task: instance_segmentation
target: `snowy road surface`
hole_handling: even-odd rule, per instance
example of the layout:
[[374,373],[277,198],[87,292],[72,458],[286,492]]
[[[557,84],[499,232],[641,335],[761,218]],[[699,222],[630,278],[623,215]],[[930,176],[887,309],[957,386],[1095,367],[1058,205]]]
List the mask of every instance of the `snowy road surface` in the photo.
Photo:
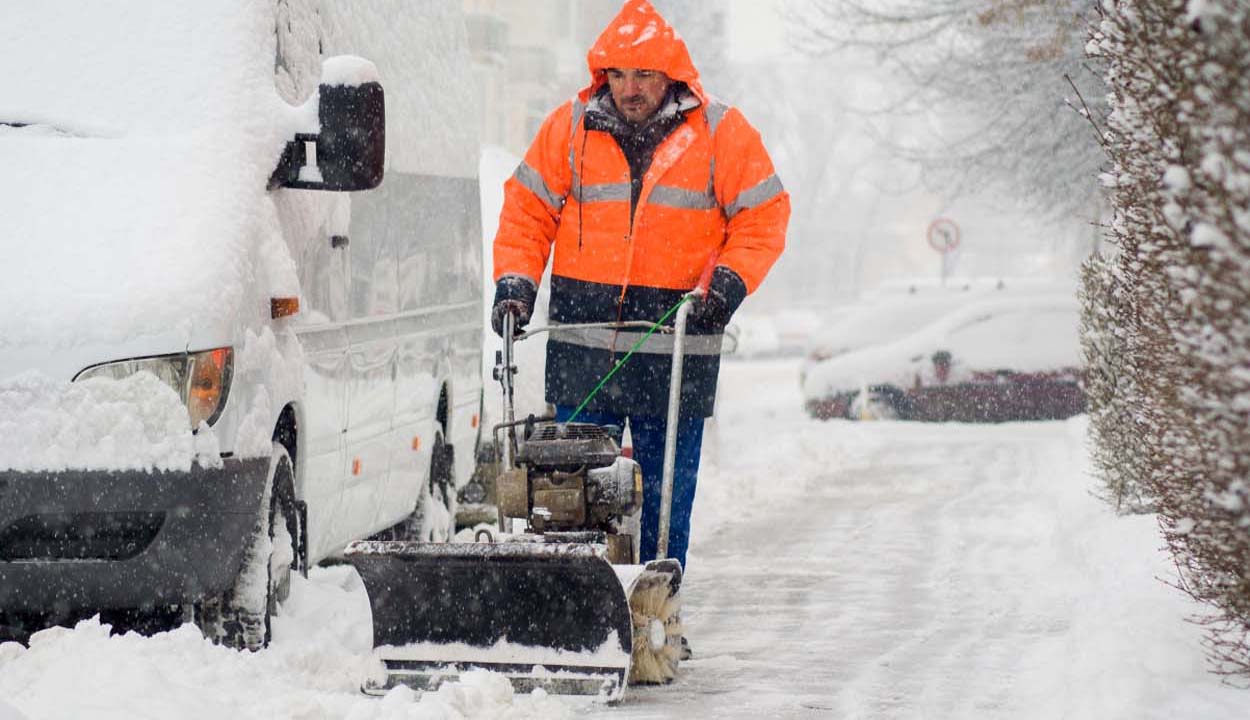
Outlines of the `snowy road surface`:
[[696,655],[670,687],[632,689],[619,707],[574,705],[551,697],[514,697],[498,677],[483,674],[419,700],[402,691],[377,701],[354,694],[368,645],[367,609],[357,577],[345,568],[322,569],[300,584],[276,626],[274,647],[252,656],[207,645],[190,627],[151,638],[109,637],[97,623],[37,635],[30,649],[0,645],[0,719],[173,717],[530,718],[589,716],[600,718],[1230,718],[1250,718],[1250,692],[1228,688],[1204,671],[1199,630],[1183,621],[1195,608],[1155,578],[1169,573],[1152,518],[1115,518],[1092,496],[1084,449],[1084,421],[996,426],[817,423],[801,415],[794,362],[725,363],[719,417],[709,429],[685,597],[685,622]]

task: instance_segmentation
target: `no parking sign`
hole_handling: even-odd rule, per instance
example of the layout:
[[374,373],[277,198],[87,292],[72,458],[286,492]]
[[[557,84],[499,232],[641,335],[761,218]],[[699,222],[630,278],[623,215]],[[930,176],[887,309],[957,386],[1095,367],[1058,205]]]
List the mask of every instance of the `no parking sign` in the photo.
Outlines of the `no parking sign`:
[[960,244],[960,233],[958,225],[951,219],[939,217],[930,223],[927,230],[927,237],[929,245],[938,252],[945,254],[955,250]]

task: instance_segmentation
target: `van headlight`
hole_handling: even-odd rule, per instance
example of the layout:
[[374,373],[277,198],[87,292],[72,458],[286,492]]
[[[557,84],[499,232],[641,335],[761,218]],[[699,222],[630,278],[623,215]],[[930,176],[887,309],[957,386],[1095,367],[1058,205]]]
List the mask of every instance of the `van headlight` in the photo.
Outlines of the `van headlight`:
[[227,399],[232,376],[233,352],[229,347],[197,352],[126,360],[101,364],[84,369],[74,377],[74,381],[97,377],[122,379],[141,371],[150,372],[174,390],[187,408],[191,426],[193,430],[203,421],[211,425],[218,419]]

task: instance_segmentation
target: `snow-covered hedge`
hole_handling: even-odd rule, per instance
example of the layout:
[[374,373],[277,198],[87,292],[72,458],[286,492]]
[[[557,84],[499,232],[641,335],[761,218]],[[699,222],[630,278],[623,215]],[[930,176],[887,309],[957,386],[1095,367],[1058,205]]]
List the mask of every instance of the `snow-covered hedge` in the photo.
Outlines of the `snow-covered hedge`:
[[1211,609],[1197,620],[1208,628],[1209,649],[1217,671],[1250,682],[1250,42],[1250,9],[1242,0],[1103,0],[1102,15],[1087,49],[1106,65],[1110,113],[1102,134],[1111,162],[1102,182],[1110,189],[1113,215],[1108,234],[1115,251],[1089,261],[1085,274],[1084,348],[1090,368],[1089,390],[1095,459],[1113,496],[1134,504],[1142,500],[1159,513],[1161,526],[1180,573],[1177,585]]

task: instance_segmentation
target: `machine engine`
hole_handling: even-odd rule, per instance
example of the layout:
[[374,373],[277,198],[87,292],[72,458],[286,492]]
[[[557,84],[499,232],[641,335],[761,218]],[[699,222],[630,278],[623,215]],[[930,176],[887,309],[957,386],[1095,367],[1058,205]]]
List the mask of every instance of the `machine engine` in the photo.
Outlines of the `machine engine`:
[[602,533],[614,562],[635,563],[633,538],[622,532],[623,520],[637,512],[642,506],[642,474],[637,462],[621,454],[620,447],[605,427],[593,424],[541,422],[526,427],[525,439],[516,454],[516,469],[502,472],[495,483],[499,510],[505,518],[526,520],[529,531],[539,534],[565,533],[586,531]]

